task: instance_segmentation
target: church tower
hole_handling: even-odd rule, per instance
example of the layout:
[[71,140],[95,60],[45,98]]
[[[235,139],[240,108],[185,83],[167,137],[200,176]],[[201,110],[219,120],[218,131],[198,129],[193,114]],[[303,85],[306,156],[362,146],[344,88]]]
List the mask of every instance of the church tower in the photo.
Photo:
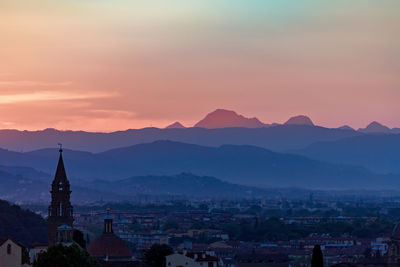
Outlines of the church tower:
[[62,155],[63,151],[61,145],[59,152],[60,152],[58,164],[56,172],[54,179],[52,183],[51,196],[51,203],[48,210],[48,236],[49,246],[58,244],[59,229],[67,227],[71,229],[73,228],[73,208],[70,202],[70,194],[71,194],[69,181],[68,181],[65,170]]

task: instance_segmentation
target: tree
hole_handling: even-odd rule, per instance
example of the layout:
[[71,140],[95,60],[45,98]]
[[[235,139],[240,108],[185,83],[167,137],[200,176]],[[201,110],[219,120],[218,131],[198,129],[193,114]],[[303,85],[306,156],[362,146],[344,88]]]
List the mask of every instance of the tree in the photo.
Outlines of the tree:
[[312,259],[311,266],[312,267],[323,267],[323,256],[320,245],[315,245],[313,249]]
[[173,250],[170,246],[163,244],[161,245],[156,244],[152,245],[150,249],[146,250],[143,254],[146,264],[147,264],[152,267],[164,267],[166,266],[165,261],[165,257],[169,255],[173,254]]
[[81,248],[85,249],[86,247],[86,241],[85,241],[83,232],[79,230],[75,229],[74,228],[73,235],[73,241],[75,241],[80,247],[81,245]]
[[33,265],[35,267],[55,267],[53,266],[62,267],[77,267],[75,266],[84,267],[98,267],[97,261],[91,258],[89,254],[84,250],[75,244],[68,246],[64,246],[60,244],[58,245],[49,247],[47,252],[43,252],[39,254]]
[[21,263],[24,264],[30,264],[30,259],[28,250],[24,247],[22,247],[22,256]]

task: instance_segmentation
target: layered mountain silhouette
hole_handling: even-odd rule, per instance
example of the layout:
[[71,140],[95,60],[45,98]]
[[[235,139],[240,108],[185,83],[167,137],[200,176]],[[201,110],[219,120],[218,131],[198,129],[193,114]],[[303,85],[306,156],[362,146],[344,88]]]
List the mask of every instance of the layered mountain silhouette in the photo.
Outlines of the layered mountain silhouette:
[[373,171],[380,173],[395,173],[400,174],[400,134],[374,134],[370,135],[363,135],[330,142],[318,142],[300,150],[292,151],[291,152],[309,157],[315,159],[332,162],[332,163],[349,164],[363,166]]
[[[167,141],[158,141],[151,143],[131,146],[94,154],[87,152],[64,150],[64,160],[71,181],[100,179],[114,181],[133,176],[160,175],[175,175],[182,172],[191,173],[202,176],[214,176],[226,182],[253,186],[276,187],[296,187],[312,189],[389,189],[400,185],[400,177],[395,175],[378,175],[364,168],[346,165],[321,162],[297,155],[278,153],[265,149],[252,146],[225,145],[218,147],[210,147]],[[14,165],[30,167],[53,174],[57,159],[57,149],[44,149],[25,153],[3,151],[0,157],[0,165],[10,165],[10,161]]]
[[194,127],[209,128],[209,129],[235,127],[255,128],[266,127],[268,126],[256,118],[247,118],[241,115],[240,115],[233,111],[222,109],[218,109],[208,114],[207,114],[205,118],[196,123]]
[[292,149],[300,149],[315,142],[339,140],[343,138],[361,135],[361,132],[336,129],[331,129],[317,126],[303,125],[278,125],[266,128],[246,128],[242,127],[209,129],[203,128],[167,129],[149,128],[134,130],[130,130],[107,133],[96,133],[80,131],[61,131],[53,129],[48,129],[41,131],[32,131],[0,130],[0,147],[16,151],[29,151],[49,147],[53,147],[60,143],[69,149],[95,152],[99,152],[115,148],[137,144],[153,142],[157,140],[169,140],[208,146],[219,146],[225,144],[244,145],[242,144],[257,146],[277,151],[284,151]]

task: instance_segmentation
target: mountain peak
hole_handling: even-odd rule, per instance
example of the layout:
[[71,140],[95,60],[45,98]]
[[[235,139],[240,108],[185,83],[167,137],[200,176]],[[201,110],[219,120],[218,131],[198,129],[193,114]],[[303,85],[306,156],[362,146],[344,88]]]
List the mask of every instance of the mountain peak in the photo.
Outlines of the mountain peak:
[[386,126],[385,126],[380,123],[376,121],[372,121],[366,128],[360,128],[359,131],[366,133],[387,133],[391,132],[391,129]]
[[255,128],[263,127],[267,126],[256,118],[247,118],[243,116],[238,114],[234,111],[222,109],[216,109],[216,110],[206,115],[206,117],[198,122],[194,127],[209,128],[221,128],[236,127]]
[[283,123],[286,125],[305,125],[314,126],[314,124],[311,119],[307,116],[303,115],[298,115],[300,116],[295,116],[290,118],[287,122]]
[[170,125],[164,128],[167,129],[181,129],[185,128],[181,123],[177,121],[178,122],[175,122]]
[[347,125],[343,125],[345,126],[338,127],[338,129],[343,130],[350,130],[354,131],[355,130],[351,127]]

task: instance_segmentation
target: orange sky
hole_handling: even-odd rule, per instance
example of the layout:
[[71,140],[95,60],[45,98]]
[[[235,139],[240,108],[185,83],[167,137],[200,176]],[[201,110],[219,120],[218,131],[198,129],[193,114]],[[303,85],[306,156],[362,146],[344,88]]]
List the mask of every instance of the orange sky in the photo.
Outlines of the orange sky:
[[256,116],[265,123],[283,122],[293,115],[308,114],[317,124],[332,127],[348,124],[354,127],[363,127],[371,121],[376,120],[393,127],[400,127],[400,65],[399,0],[367,1],[294,1],[242,0],[201,1],[173,0],[169,1],[85,0],[56,1],[44,0],[1,0],[0,8],[0,128],[33,129],[53,128],[98,131],[105,131],[152,126],[163,127],[178,120],[188,127],[216,108],[232,109],[248,117]]

